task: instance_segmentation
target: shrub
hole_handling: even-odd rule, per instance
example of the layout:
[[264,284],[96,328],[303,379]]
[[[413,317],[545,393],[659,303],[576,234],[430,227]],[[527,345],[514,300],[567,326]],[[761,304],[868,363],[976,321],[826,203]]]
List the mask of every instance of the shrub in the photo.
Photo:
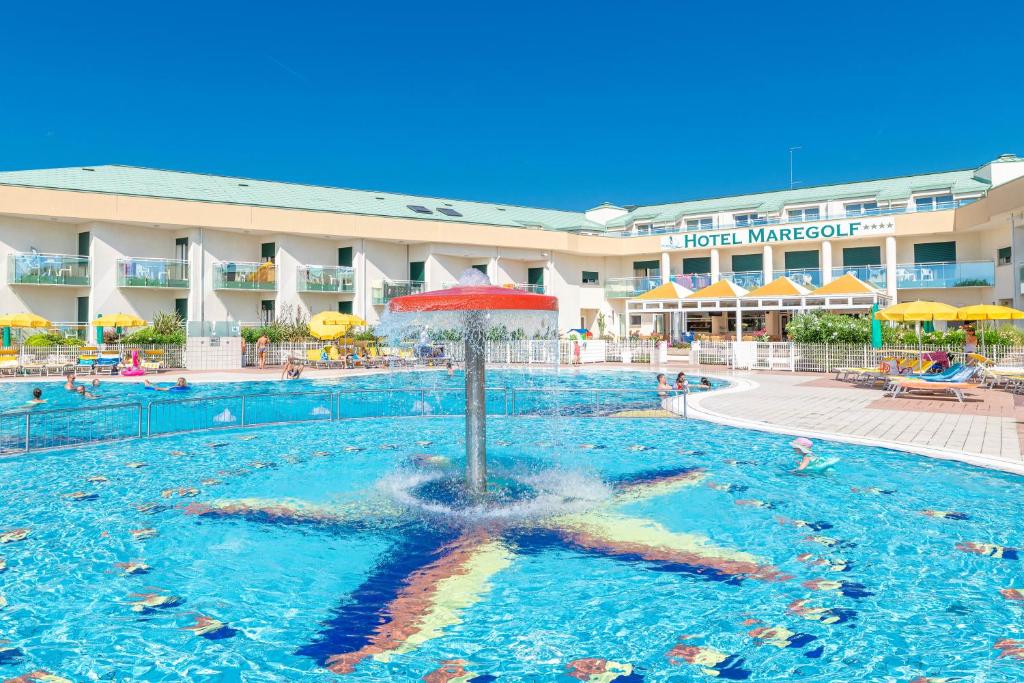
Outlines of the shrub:
[[869,344],[871,340],[871,323],[868,318],[817,311],[796,315],[786,327],[787,336],[793,341],[801,343],[832,343]]
[[[135,331],[121,337],[120,343],[143,345],[185,345],[185,332],[182,326],[182,321],[177,312],[167,313],[160,312],[154,315],[152,325]],[[107,335],[105,330],[104,337],[106,342]]]
[[27,337],[23,343],[24,346],[37,347],[43,347],[59,345],[74,346],[81,346],[85,343],[78,338],[70,336],[66,337],[56,333],[38,333]]

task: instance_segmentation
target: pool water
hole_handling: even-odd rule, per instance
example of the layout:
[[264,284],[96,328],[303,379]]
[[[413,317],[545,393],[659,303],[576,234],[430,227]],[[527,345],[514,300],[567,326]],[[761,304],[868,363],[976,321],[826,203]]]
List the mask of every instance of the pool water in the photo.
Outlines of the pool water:
[[460,467],[464,422],[458,417],[350,420],[189,434],[25,455],[0,461],[0,596],[0,680],[42,670],[73,680],[162,681],[572,681],[697,681],[704,680],[801,681],[1024,680],[1021,608],[1021,564],[1012,548],[1021,544],[1024,494],[1019,477],[872,448],[817,442],[816,453],[840,459],[832,473],[798,477],[787,472],[797,461],[786,437],[679,419],[500,417],[488,420],[492,472],[579,493],[574,499],[475,524],[467,518],[402,506],[393,493]]
[[[459,370],[451,378],[442,370],[432,371],[399,371],[323,379],[310,379],[227,383],[221,382],[196,382],[186,391],[155,391],[146,389],[142,381],[112,381],[100,376],[100,387],[94,388],[89,384],[94,377],[82,376],[76,381],[95,394],[96,399],[85,399],[63,388],[63,382],[47,377],[45,381],[5,385],[0,394],[0,412],[26,409],[34,388],[40,387],[47,402],[31,409],[36,411],[80,407],[91,407],[129,402],[167,401],[245,394],[273,394],[361,389],[400,388],[464,389],[464,375]],[[581,388],[651,389],[656,385],[655,372],[582,372],[574,370],[537,369],[532,371],[488,370],[487,381],[489,387],[556,388],[566,389]],[[170,387],[179,376],[172,371],[150,379],[156,384]],[[699,385],[699,376],[689,376],[688,381],[691,386]]]

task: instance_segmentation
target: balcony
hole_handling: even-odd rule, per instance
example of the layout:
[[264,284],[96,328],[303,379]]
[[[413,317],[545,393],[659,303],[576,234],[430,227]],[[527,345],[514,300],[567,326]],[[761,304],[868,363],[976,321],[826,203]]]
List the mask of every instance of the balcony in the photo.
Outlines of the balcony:
[[994,287],[995,277],[995,265],[993,260],[986,261],[926,263],[918,264],[900,264],[896,267],[898,289],[931,289],[969,287]]
[[711,273],[691,273],[689,274],[674,274],[669,277],[671,281],[691,291],[696,291],[712,284]]
[[764,285],[764,276],[763,271],[742,271],[740,272],[720,272],[720,279],[728,280],[745,289],[751,290]]
[[262,263],[250,262],[217,262],[213,264],[213,289],[218,290],[273,291],[277,290],[276,269],[274,262],[267,261]]
[[342,266],[329,266],[299,265],[297,271],[296,290],[302,292],[353,293],[355,289],[353,268]]
[[372,289],[372,301],[373,305],[384,305],[391,301],[391,299],[402,296],[421,293],[425,290],[425,283],[420,281],[402,280],[385,280],[375,284]]
[[822,274],[820,269],[814,268],[808,268],[806,269],[790,269],[774,271],[773,278],[778,278],[784,276],[788,277],[797,284],[812,290],[822,285]]
[[854,266],[832,267],[832,279],[837,279],[847,274],[853,275],[864,282],[879,290],[886,290],[887,268],[883,265],[870,265],[866,266]]
[[60,254],[27,253],[11,253],[9,257],[8,284],[31,285],[50,285],[76,287],[87,287],[90,283],[90,260],[88,256]]
[[120,258],[117,262],[117,286],[124,288],[132,288],[185,289],[189,288],[189,261],[151,258]]
[[606,278],[604,288],[605,292],[605,296],[609,299],[632,298],[640,295],[662,284],[661,275],[656,276]]

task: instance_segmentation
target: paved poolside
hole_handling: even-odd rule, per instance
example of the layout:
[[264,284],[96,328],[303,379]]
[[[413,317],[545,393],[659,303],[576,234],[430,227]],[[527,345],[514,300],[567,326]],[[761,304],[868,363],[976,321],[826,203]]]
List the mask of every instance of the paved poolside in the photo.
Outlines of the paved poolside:
[[703,372],[729,377],[736,385],[726,390],[690,396],[690,416],[724,423],[822,438],[837,436],[844,440],[862,443],[873,442],[890,447],[1024,474],[1024,398],[1001,391],[981,389],[972,390],[973,398],[963,405],[952,400],[913,397],[884,398],[880,389],[856,387],[821,374],[729,372],[706,366]]

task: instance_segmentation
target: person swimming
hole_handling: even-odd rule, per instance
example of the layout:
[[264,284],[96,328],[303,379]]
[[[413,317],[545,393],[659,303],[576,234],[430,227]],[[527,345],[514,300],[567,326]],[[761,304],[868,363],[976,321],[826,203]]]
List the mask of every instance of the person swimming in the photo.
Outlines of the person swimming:
[[447,371],[448,369],[448,377],[455,377],[455,369],[452,365],[452,361],[448,361],[444,366]]
[[187,389],[189,386],[185,377],[178,377],[173,387],[163,387],[154,384],[147,380],[143,382],[146,387],[156,391],[169,391],[172,389]]
[[304,365],[298,363],[294,357],[288,357],[283,367],[282,372],[281,379],[286,379],[290,380],[299,379],[304,369]]
[[98,378],[93,378],[91,381],[91,386],[95,389],[100,387],[101,383],[100,379]]
[[680,371],[677,375],[675,382],[674,388],[685,393],[688,387],[686,375],[684,371]]
[[46,402],[46,399],[42,398],[42,388],[37,387],[32,390],[32,399],[28,400],[28,404],[32,405],[36,405],[41,404]]
[[832,467],[838,460],[838,458],[823,458],[813,453],[813,442],[809,439],[805,437],[798,437],[789,444],[796,452],[802,456],[801,461],[793,472],[821,473]]
[[65,390],[70,391],[75,391],[75,381],[76,377],[73,372],[70,372],[65,375],[66,380],[63,386]]
[[86,390],[85,385],[76,385],[75,391],[78,395],[85,399],[95,399],[98,397],[96,395]]
[[700,381],[700,385],[702,388],[711,389],[712,385],[711,381],[706,377],[701,377]]
[[659,397],[664,398],[670,395],[672,388],[667,382],[665,374],[659,373],[657,377],[658,384],[657,389]]

